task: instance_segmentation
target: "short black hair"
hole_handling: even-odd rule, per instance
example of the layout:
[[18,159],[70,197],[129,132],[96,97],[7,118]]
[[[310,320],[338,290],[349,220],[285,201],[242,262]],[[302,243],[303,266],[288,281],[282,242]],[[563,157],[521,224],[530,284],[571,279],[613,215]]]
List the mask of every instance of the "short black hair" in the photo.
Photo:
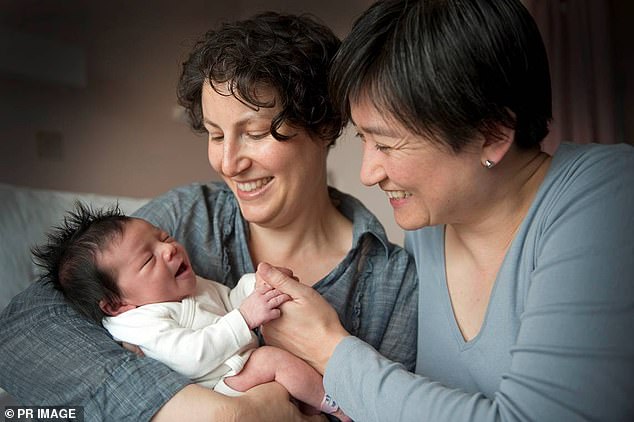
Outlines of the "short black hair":
[[526,149],[536,148],[547,134],[552,113],[550,76],[545,47],[534,20],[519,0],[392,0],[376,2],[356,21],[349,36],[344,40],[331,68],[331,97],[346,119],[350,119],[350,103],[366,98],[413,133],[449,147],[455,152],[459,151],[478,135],[497,137],[501,135],[499,125],[515,130],[515,144]]
[[[183,64],[177,90],[179,103],[187,110],[191,126],[195,131],[204,132],[201,98],[204,83],[209,80],[212,84],[229,82],[229,94],[255,109],[280,105],[281,111],[273,118],[270,130],[276,140],[290,139],[277,131],[284,122],[306,130],[333,145],[343,128],[341,116],[334,108],[328,96],[328,74],[332,60],[340,44],[339,40],[330,29],[307,15],[295,15],[266,12],[245,20],[224,23],[217,29],[210,30],[197,42],[188,58]],[[275,89],[275,100],[268,101],[258,98],[257,90],[263,86]]]
[[131,219],[124,215],[117,205],[96,210],[81,202],[76,202],[74,211],[69,211],[61,225],[53,228],[47,235],[47,242],[32,248],[34,262],[45,271],[40,281],[51,283],[62,293],[71,306],[87,318],[100,322],[104,315],[98,303],[103,299],[110,303],[118,303],[121,295],[112,272],[107,271],[98,267],[96,257],[97,253],[106,249],[116,237],[122,235],[124,224]]

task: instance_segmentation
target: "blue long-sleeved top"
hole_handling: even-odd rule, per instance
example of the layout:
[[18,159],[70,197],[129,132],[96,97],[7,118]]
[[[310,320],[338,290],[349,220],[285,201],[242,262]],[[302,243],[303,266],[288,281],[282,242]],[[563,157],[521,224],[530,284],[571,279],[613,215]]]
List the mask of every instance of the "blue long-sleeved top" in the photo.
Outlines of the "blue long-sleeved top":
[[324,380],[327,391],[335,396],[345,412],[357,421],[560,421],[585,420],[634,421],[634,218],[634,149],[630,146],[584,146],[562,145],[553,158],[549,171],[511,245],[499,271],[479,335],[465,342],[454,318],[445,277],[444,226],[429,227],[406,234],[406,245],[415,257],[420,280],[418,350],[416,374],[412,374],[381,356],[360,340],[350,336],[339,344],[326,369]]

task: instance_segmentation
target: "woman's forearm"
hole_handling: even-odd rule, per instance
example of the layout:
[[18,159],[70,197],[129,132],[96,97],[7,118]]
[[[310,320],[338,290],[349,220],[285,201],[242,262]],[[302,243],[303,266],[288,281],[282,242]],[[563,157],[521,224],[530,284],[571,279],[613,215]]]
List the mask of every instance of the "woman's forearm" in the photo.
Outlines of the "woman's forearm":
[[282,386],[276,383],[269,383],[252,388],[244,395],[237,397],[228,397],[209,389],[194,384],[188,385],[171,398],[153,417],[152,422],[170,422],[176,420],[186,420],[194,422],[210,421],[227,422],[270,422],[285,421],[311,422],[326,421],[320,416],[307,416],[302,414],[295,405],[290,402],[288,394]]
[[192,422],[217,420],[218,421],[233,421],[237,420],[237,404],[234,399],[228,397],[206,388],[194,384],[190,384],[181,390],[170,399],[154,416],[152,422],[166,422],[186,419]]

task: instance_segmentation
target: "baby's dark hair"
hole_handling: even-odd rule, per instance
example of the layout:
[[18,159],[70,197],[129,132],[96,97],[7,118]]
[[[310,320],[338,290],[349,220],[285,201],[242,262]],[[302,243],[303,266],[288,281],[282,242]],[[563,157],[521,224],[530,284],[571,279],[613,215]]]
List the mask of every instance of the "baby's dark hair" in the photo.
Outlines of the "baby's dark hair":
[[78,201],[75,205],[74,211],[69,211],[62,223],[47,234],[47,242],[31,249],[35,263],[45,271],[40,281],[53,284],[56,289],[60,290],[71,306],[83,315],[99,323],[105,315],[98,304],[104,299],[110,303],[118,303],[120,295],[113,273],[99,268],[97,264],[96,255],[108,247],[115,237],[122,236],[124,225],[131,218],[124,215],[117,204],[107,208],[95,209]]

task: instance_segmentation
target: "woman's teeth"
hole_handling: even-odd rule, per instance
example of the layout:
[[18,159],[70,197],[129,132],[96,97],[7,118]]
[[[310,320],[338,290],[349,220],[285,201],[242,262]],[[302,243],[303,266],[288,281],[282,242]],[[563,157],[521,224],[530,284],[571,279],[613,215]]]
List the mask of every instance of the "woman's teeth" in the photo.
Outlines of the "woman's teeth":
[[411,193],[404,191],[386,191],[386,193],[389,199],[403,199],[412,195]]
[[249,192],[258,189],[267,184],[272,180],[272,177],[266,177],[268,178],[263,178],[256,181],[249,182],[245,183],[238,183],[236,184],[238,189],[245,192]]

